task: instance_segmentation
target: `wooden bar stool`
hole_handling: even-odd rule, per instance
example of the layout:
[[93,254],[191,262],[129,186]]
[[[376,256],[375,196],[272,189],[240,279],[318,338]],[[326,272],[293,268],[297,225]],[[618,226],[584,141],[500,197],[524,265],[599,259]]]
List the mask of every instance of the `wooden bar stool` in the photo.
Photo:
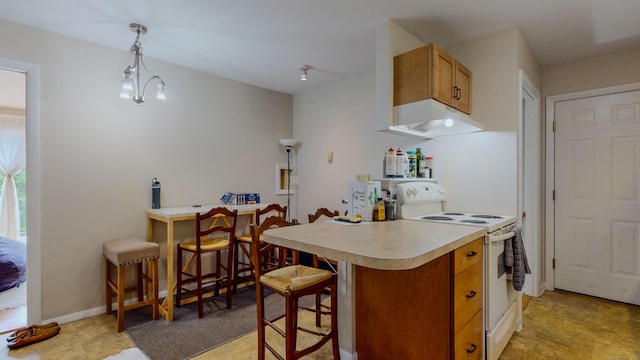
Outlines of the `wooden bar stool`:
[[[335,216],[339,216],[339,211],[337,210],[332,211],[326,208],[318,208],[314,214],[308,214],[308,222],[313,223],[320,218],[324,217],[332,220]],[[322,304],[321,294],[319,292],[316,296],[316,326],[321,326],[321,316],[322,314],[321,309],[324,308],[330,311],[330,307],[326,305]],[[320,268],[320,260],[323,260],[331,269],[335,274],[337,271],[337,263],[335,260],[324,258],[320,259],[316,254],[313,254],[313,266],[316,268]]]
[[[243,234],[235,236],[235,254],[233,274],[234,278],[233,285],[233,292],[236,293],[238,284],[242,281],[253,281],[253,266],[250,260],[251,258],[251,243],[252,241],[251,234]],[[253,219],[256,225],[260,224],[261,218],[265,218],[269,216],[278,216],[284,219],[286,218],[287,206],[283,206],[278,204],[270,204],[262,209],[256,209]],[[279,267],[280,265],[270,261],[269,264],[263,264],[269,268]],[[242,261],[242,256],[246,257],[248,262]],[[249,273],[242,277],[243,273]]]
[[[252,246],[251,259],[254,269],[256,289],[258,330],[258,360],[265,360],[265,349],[269,350],[276,358],[289,360],[301,358],[317,350],[329,341],[332,341],[333,358],[339,360],[338,328],[337,323],[337,278],[336,274],[326,270],[300,265],[292,265],[265,272],[261,262],[265,254],[269,253],[278,246],[261,241],[262,233],[267,229],[292,225],[282,217],[267,217],[260,226],[251,224]],[[330,288],[331,304],[331,311],[322,313],[330,314],[331,324],[329,329],[312,329],[299,326],[298,321],[298,309],[316,312],[316,309],[299,306],[298,301],[302,296],[318,294]],[[265,287],[284,297],[285,301],[285,315],[274,318],[267,318],[264,307]],[[266,326],[268,326],[285,338],[284,356],[278,353],[274,347],[266,341]],[[316,341],[299,350],[296,345],[299,330],[316,336]],[[285,317],[285,331],[275,324],[275,320]]]
[[[106,314],[112,314],[112,302],[113,294],[117,295],[117,331],[121,333],[124,329],[124,312],[147,305],[152,306],[153,320],[158,320],[158,260],[160,256],[160,250],[158,244],[134,237],[127,237],[103,242],[103,255],[105,259],[106,271]],[[136,265],[136,275],[137,281],[134,286],[127,288],[125,282],[125,269],[127,265]],[[125,293],[136,290],[138,298],[136,303],[125,306]],[[151,262],[151,273],[147,274],[143,273],[143,262]],[[113,281],[111,273],[112,265],[117,268],[117,282]],[[147,299],[144,301],[144,280],[148,283]]]

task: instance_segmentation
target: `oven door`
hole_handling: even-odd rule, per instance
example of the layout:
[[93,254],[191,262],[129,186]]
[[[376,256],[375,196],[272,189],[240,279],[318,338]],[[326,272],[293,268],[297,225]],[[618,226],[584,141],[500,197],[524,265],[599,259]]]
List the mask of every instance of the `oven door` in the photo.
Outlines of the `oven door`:
[[511,282],[507,277],[505,262],[505,240],[513,237],[513,232],[500,235],[492,235],[490,234],[485,237],[485,311],[485,328],[487,336],[486,341],[486,359],[497,359],[510,339],[516,327],[517,321],[517,298]]

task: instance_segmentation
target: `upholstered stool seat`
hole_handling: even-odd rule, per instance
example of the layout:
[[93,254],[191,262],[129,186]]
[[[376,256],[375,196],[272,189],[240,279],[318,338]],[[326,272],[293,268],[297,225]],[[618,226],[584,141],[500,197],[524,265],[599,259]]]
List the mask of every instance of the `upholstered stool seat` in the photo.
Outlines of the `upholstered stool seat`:
[[[106,314],[112,314],[113,293],[117,295],[117,331],[121,333],[124,329],[124,312],[147,305],[152,307],[152,320],[158,319],[158,260],[160,256],[159,245],[136,237],[126,237],[107,241],[103,243],[103,255],[105,259],[106,271]],[[136,275],[137,281],[135,286],[127,288],[125,282],[125,270],[127,265],[136,265]],[[125,294],[131,291],[137,291],[138,302],[124,306]],[[150,262],[149,274],[144,273],[142,268],[143,262]],[[112,266],[117,267],[117,281],[112,281]],[[147,281],[147,300],[144,299],[144,281]]]

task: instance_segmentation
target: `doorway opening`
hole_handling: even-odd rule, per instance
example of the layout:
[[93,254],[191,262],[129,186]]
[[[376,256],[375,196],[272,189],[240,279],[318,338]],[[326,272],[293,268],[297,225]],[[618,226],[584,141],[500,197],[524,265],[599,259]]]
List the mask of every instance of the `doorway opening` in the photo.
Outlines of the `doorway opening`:
[[0,333],[26,326],[27,322],[27,283],[27,204],[26,137],[26,73],[0,69],[0,138],[0,247],[2,251],[0,259],[0,270],[4,276],[0,280]]
[[541,188],[543,171],[541,162],[542,146],[541,134],[542,124],[540,114],[540,92],[521,69],[519,72],[521,88],[520,105],[520,146],[519,150],[520,156],[520,171],[519,202],[521,211],[519,215],[522,227],[525,250],[531,269],[531,274],[525,282],[523,290],[526,295],[541,296],[544,289],[542,282],[542,243],[541,236],[542,222],[542,193]]

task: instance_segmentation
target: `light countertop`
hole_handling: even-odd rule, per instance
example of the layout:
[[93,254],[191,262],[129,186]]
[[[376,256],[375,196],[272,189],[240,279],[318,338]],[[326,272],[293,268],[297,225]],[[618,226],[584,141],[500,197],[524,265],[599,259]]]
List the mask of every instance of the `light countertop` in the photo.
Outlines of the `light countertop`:
[[197,206],[169,207],[154,209],[147,209],[147,213],[165,218],[177,218],[187,216],[195,215],[195,213],[204,213],[209,211],[215,207],[224,207],[230,210],[238,210],[238,213],[254,212],[257,209],[265,208],[268,204],[256,204],[234,205],[230,205],[221,203],[219,204],[210,204]]
[[485,235],[487,230],[482,227],[407,220],[394,220],[396,221],[365,222],[355,225],[333,221],[321,221],[314,223],[266,230],[264,235],[265,241],[286,247],[311,253],[335,260],[381,270],[406,270],[415,268]]

